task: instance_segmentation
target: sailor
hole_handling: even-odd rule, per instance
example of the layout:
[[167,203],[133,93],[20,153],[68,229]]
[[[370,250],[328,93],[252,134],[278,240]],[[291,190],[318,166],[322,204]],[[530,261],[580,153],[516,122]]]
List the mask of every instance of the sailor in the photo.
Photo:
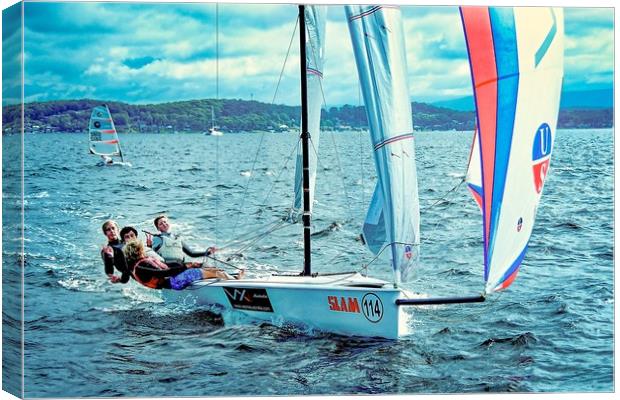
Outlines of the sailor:
[[101,157],[103,161],[104,165],[109,165],[113,164],[113,159],[110,157],[106,155],[101,155]]
[[[127,261],[131,275],[137,282],[147,287],[155,289],[167,289],[182,290],[196,280],[215,278],[224,279],[234,279],[222,270],[215,268],[204,268],[196,267],[197,264],[166,264],[155,258],[147,256],[145,251],[144,246],[140,240],[131,240],[125,246],[123,251]],[[240,274],[236,279],[240,279],[244,276]]]
[[[124,244],[132,240],[138,239],[138,231],[132,226],[126,226],[121,229],[120,234],[121,239]],[[146,256],[155,258],[162,262],[165,260],[151,248],[146,248]]]
[[[101,250],[101,255],[104,265],[105,272],[111,283],[126,283],[129,279],[129,273],[124,255],[122,249],[124,244],[119,237],[119,228],[117,223],[112,220],[108,220],[103,223],[102,228],[103,233],[109,241]],[[115,267],[121,274],[121,276],[115,275],[114,271]]]
[[185,256],[196,257],[208,256],[212,254],[216,251],[215,247],[210,247],[206,250],[199,250],[193,249],[183,242],[177,234],[170,232],[171,227],[167,216],[160,215],[154,219],[154,224],[160,234],[153,235],[147,234],[147,240],[146,244],[163,257],[165,263],[176,262],[181,263],[185,263]]

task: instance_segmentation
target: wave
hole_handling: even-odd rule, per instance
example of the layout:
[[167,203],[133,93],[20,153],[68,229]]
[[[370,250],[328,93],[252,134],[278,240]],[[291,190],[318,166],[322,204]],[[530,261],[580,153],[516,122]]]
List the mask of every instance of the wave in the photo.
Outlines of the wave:
[[332,222],[328,227],[320,231],[315,232],[311,234],[311,237],[316,237],[314,238],[320,237],[324,237],[329,235],[334,232],[340,231],[342,227],[342,224],[338,222]]
[[237,184],[228,184],[230,185],[224,184],[217,184],[214,188],[218,191],[223,190],[221,191],[236,189],[241,189],[245,188],[241,185]]
[[523,347],[527,346],[531,343],[536,343],[538,340],[534,334],[530,332],[524,332],[526,333],[519,334],[512,337],[502,338],[491,338],[486,340],[479,345],[482,347],[489,347],[493,346],[497,344],[509,344],[515,347]]
[[106,291],[103,288],[102,282],[90,279],[70,278],[63,279],[56,281],[60,286],[66,289],[71,291],[84,292],[97,292],[101,293]]
[[567,228],[571,230],[582,230],[583,228],[582,226],[574,222],[568,221],[564,222],[562,222],[558,224],[554,225],[554,228]]
[[437,272],[438,275],[457,276],[478,276],[478,274],[472,272],[464,269],[448,268],[448,269],[441,271]]

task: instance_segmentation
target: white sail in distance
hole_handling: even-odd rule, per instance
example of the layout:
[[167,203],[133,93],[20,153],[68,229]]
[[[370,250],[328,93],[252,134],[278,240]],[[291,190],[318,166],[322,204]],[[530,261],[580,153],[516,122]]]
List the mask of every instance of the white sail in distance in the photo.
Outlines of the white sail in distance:
[[106,104],[101,106],[97,106],[92,110],[89,125],[89,149],[92,154],[107,156],[120,156],[122,161],[123,158],[118,137],[111,114]]
[[370,250],[376,253],[386,246],[390,248],[395,282],[405,281],[412,276],[411,272],[419,259],[419,223],[420,215],[411,105],[408,90],[407,67],[404,36],[400,8],[387,6],[362,6],[352,5],[345,8],[368,120],[378,181],[363,228],[363,236]]

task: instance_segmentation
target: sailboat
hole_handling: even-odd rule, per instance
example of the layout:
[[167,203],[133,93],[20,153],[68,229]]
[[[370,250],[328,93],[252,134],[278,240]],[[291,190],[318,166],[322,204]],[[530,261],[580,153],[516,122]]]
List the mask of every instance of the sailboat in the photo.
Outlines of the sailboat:
[[[89,122],[89,153],[101,156],[104,165],[131,165],[125,162],[119,140],[110,111],[107,105],[104,104],[93,108]],[[113,157],[119,157],[121,161],[115,161]]]
[[222,136],[224,132],[219,131],[215,125],[214,109],[212,105],[211,110],[211,128],[209,128],[208,132],[205,133],[205,135],[216,136]]
[[420,260],[419,207],[411,107],[408,92],[406,56],[400,9],[388,6],[345,6],[368,119],[378,180],[362,230],[365,243],[372,252],[390,251],[393,280],[376,279],[358,272],[326,274],[311,272],[311,196],[315,167],[308,152],[311,121],[318,117],[308,98],[309,70],[318,69],[314,77],[322,78],[322,61],[316,63],[325,33],[325,6],[299,6],[301,65],[302,116],[300,172],[302,187],[295,196],[303,200],[303,209],[299,210],[303,224],[304,248],[304,267],[302,273],[291,275],[275,274],[271,276],[238,280],[207,280],[196,282],[182,291],[164,291],[166,300],[207,306],[220,310],[223,316],[239,312],[254,320],[303,326],[332,333],[394,339],[409,333],[407,307],[422,305],[483,302],[492,292],[504,289],[513,281],[525,254],[553,147],[563,69],[563,22],[561,10],[537,8],[514,8],[464,7],[461,11],[470,59],[477,111],[478,127],[471,151],[480,155],[470,158],[469,184],[478,192],[483,219],[484,289],[474,295],[436,298],[414,294],[403,286]]

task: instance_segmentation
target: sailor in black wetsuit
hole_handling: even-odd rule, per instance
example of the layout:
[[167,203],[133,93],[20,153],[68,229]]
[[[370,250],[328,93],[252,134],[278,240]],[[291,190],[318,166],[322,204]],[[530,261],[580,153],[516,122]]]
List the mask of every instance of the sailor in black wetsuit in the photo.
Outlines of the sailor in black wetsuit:
[[[111,283],[127,283],[130,277],[123,251],[123,244],[119,237],[119,228],[117,223],[112,220],[107,220],[102,226],[102,230],[108,241],[107,245],[102,248],[101,255],[104,265],[105,272]],[[114,274],[115,267],[121,273],[120,277]]]

